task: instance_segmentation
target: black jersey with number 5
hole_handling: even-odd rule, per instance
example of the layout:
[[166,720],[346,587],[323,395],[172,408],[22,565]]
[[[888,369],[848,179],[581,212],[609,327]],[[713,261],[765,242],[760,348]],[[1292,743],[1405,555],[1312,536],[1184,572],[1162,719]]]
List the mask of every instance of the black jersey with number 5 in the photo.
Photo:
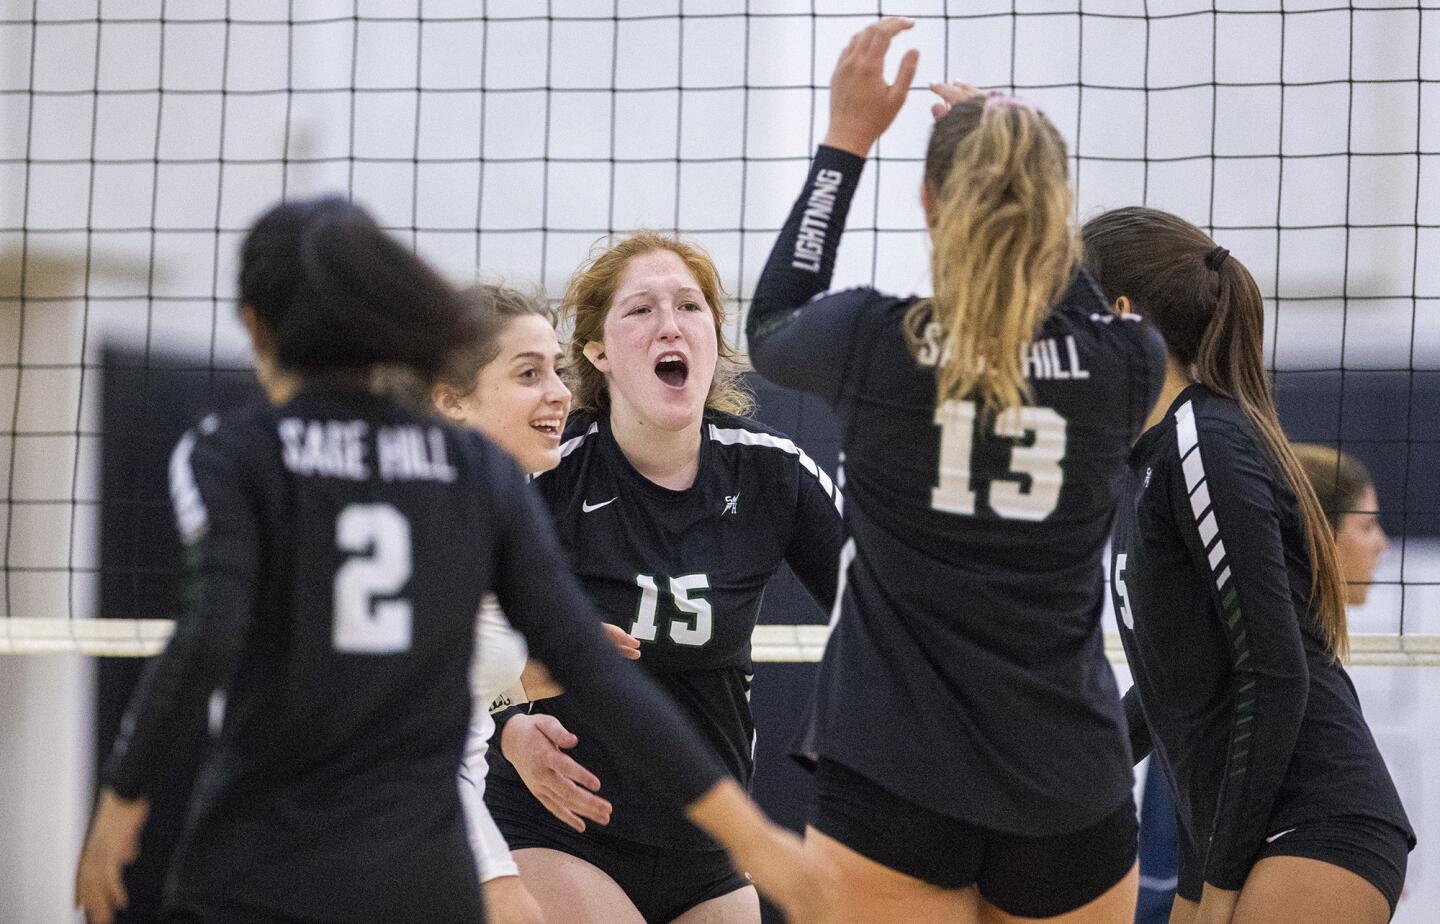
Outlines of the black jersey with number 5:
[[688,804],[721,777],[719,765],[642,676],[629,670],[601,636],[596,614],[569,574],[542,506],[508,456],[477,434],[454,428],[393,398],[315,389],[277,408],[257,406],[207,421],[182,439],[170,464],[171,491],[186,552],[190,599],[173,638],[135,696],[107,765],[106,781],[123,798],[145,797],[176,755],[167,742],[186,739],[205,719],[205,703],[216,689],[224,696],[223,721],[197,788],[187,833],[176,860],[173,902],[201,909],[223,904],[308,921],[477,921],[484,918],[456,781],[471,708],[468,675],[481,596],[491,589],[535,652],[591,713],[629,743],[661,797]]
[[1059,834],[1084,828],[1116,809],[1132,786],[1119,694],[1102,648],[1103,553],[1129,449],[1163,381],[1165,353],[1159,334],[1139,318],[1115,316],[1087,274],[1079,272],[1024,354],[1033,403],[997,417],[965,399],[936,404],[935,368],[944,351],[940,327],[910,313],[917,299],[892,297],[864,288],[815,297],[828,286],[844,218],[864,160],[823,146],[759,282],[748,324],[750,355],[757,370],[774,382],[819,394],[835,406],[842,428],[844,509],[853,544],[846,547],[840,616],[821,665],[813,748],[922,807],[991,829],[1025,835]]
[[1361,712],[1358,696],[1344,668],[1331,656],[1311,614],[1311,567],[1296,495],[1260,435],[1237,403],[1195,383],[1179,393],[1163,420],[1144,434],[1134,448],[1113,542],[1112,589],[1121,635],[1137,686],[1125,697],[1137,751],[1151,744],[1160,752],[1175,793],[1180,826],[1204,864],[1204,880],[1222,889],[1240,889],[1267,837],[1322,817],[1365,816],[1392,824],[1415,840],[1391,778]]
[[[670,693],[720,756],[732,775],[747,786],[753,770],[754,722],[749,706],[751,643],[764,588],[785,561],[818,603],[827,609],[833,603],[842,531],[832,479],[790,440],[752,420],[713,411],[704,412],[699,467],[694,485],[679,492],[657,485],[635,470],[616,443],[607,417],[580,411],[568,421],[560,466],[534,481],[554,515],[557,531],[580,582],[607,619],[641,640],[642,657],[629,668],[649,673]],[[630,768],[634,758],[628,743],[609,733],[581,735],[571,756],[602,780],[601,794],[615,806],[606,833],[641,843],[687,849],[713,849],[715,845],[670,807],[656,805]],[[579,697],[568,694],[535,703],[532,712],[552,714],[573,731]],[[497,756],[494,775],[518,781],[514,766]]]

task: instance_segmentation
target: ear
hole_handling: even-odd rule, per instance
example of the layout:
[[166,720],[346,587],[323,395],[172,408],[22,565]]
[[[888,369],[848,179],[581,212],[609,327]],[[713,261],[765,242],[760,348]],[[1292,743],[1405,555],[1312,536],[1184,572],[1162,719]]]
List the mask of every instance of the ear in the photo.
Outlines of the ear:
[[464,422],[464,414],[460,404],[460,396],[448,385],[436,383],[432,388],[431,400],[434,407],[445,417],[453,422],[460,423]]
[[1133,313],[1133,305],[1127,296],[1121,295],[1116,298],[1113,307],[1114,313],[1118,315],[1128,315]]
[[603,373],[609,373],[609,364],[605,354],[603,341],[595,340],[586,341],[583,351],[584,355],[597,370]]
[[275,347],[273,334],[269,328],[258,316],[254,309],[248,305],[242,305],[239,312],[242,321],[250,338],[252,349],[258,358],[270,359],[273,355]]

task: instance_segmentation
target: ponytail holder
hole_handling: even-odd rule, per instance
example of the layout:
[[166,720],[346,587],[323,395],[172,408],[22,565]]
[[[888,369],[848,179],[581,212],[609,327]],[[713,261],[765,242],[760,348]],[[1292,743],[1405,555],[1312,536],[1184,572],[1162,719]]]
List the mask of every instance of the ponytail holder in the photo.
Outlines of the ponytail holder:
[[1204,261],[1207,268],[1213,271],[1218,271],[1230,253],[1226,248],[1217,245],[1207,256]]
[[1020,109],[1034,113],[1038,112],[1031,103],[1014,96],[1007,95],[995,89],[985,96],[984,110],[1005,108]]

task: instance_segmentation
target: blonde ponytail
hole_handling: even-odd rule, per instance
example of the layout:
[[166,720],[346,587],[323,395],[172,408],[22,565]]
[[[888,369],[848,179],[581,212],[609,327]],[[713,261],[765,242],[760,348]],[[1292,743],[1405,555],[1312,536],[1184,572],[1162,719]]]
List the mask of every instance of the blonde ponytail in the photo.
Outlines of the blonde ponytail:
[[937,372],[937,403],[969,397],[996,414],[1026,403],[1031,396],[1024,368],[1025,351],[1069,283],[1079,258],[1079,240],[1070,222],[1073,199],[1069,188],[1065,144],[1049,121],[1034,108],[1011,98],[994,95],[963,101],[936,123],[927,157],[926,182],[931,201],[934,296],[914,306],[907,327],[917,347],[928,324],[939,324],[942,356]]

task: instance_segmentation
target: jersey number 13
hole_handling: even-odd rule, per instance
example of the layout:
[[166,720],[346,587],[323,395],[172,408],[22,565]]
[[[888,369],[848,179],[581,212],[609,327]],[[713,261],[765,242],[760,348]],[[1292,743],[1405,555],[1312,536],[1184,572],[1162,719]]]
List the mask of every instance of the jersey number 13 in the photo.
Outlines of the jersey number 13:
[[[1024,406],[993,416],[992,435],[1011,443],[1009,471],[990,479],[988,505],[999,517],[1039,522],[1053,512],[1059,501],[1063,474],[1060,464],[1066,449],[1066,420],[1051,408]],[[934,422],[941,430],[937,485],[932,488],[932,508],[953,514],[976,515],[976,492],[972,486],[977,413],[976,403],[968,400],[949,400],[936,408]]]

